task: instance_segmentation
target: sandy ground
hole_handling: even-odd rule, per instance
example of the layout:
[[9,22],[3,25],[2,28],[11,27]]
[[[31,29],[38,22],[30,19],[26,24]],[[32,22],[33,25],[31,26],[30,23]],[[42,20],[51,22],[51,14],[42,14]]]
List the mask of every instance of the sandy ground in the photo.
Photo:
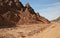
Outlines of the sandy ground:
[[33,36],[32,38],[60,38],[60,23],[54,23],[49,27],[47,28],[42,32],[38,34]]
[[54,23],[46,24],[39,24],[27,25],[23,25],[18,27],[12,28],[8,28],[0,29],[0,38],[60,38],[60,23],[58,22],[52,22]]

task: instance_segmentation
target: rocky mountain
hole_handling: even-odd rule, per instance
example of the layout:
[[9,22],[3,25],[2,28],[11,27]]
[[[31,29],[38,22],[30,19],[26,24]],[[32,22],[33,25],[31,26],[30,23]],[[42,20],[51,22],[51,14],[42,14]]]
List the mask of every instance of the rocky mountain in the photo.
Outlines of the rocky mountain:
[[41,23],[45,24],[43,23],[50,23],[50,21],[49,21],[45,18],[39,15],[39,13],[36,13],[33,8],[29,5],[29,3],[26,4],[26,6],[22,6],[24,5],[18,0],[0,0],[0,27],[10,27],[24,24],[30,24]]

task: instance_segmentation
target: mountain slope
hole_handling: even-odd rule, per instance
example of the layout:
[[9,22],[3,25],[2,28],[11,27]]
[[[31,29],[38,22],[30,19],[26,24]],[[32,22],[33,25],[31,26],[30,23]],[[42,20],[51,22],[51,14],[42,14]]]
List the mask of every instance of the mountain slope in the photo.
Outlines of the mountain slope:
[[38,14],[40,13],[36,13],[32,7],[27,3],[26,6],[22,6],[24,5],[20,2],[18,1],[20,0],[1,0],[0,3],[0,19],[1,17],[0,22],[0,26],[3,27],[11,27],[24,24],[33,24],[38,23],[36,24],[41,23],[45,24],[43,23],[47,24],[45,23],[50,23],[50,21],[43,17]]

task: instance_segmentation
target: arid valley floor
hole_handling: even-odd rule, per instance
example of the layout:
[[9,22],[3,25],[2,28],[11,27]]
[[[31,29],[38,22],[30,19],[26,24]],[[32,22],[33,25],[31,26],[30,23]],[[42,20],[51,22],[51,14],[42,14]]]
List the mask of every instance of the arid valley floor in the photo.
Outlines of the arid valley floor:
[[49,24],[39,24],[27,25],[23,25],[18,27],[12,28],[8,28],[0,29],[0,38],[60,38],[60,22],[53,22]]

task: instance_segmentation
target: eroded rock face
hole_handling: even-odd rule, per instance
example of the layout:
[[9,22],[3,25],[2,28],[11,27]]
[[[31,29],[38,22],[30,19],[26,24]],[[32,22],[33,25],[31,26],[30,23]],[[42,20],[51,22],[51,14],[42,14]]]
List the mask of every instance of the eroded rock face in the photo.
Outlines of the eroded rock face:
[[0,26],[4,27],[5,26],[9,27],[12,26],[10,25],[15,26],[23,24],[27,24],[40,23],[50,23],[47,19],[41,16],[37,13],[35,13],[33,8],[29,5],[29,3],[26,4],[26,6],[22,6],[24,5],[20,2],[18,1],[20,0],[0,0]]

